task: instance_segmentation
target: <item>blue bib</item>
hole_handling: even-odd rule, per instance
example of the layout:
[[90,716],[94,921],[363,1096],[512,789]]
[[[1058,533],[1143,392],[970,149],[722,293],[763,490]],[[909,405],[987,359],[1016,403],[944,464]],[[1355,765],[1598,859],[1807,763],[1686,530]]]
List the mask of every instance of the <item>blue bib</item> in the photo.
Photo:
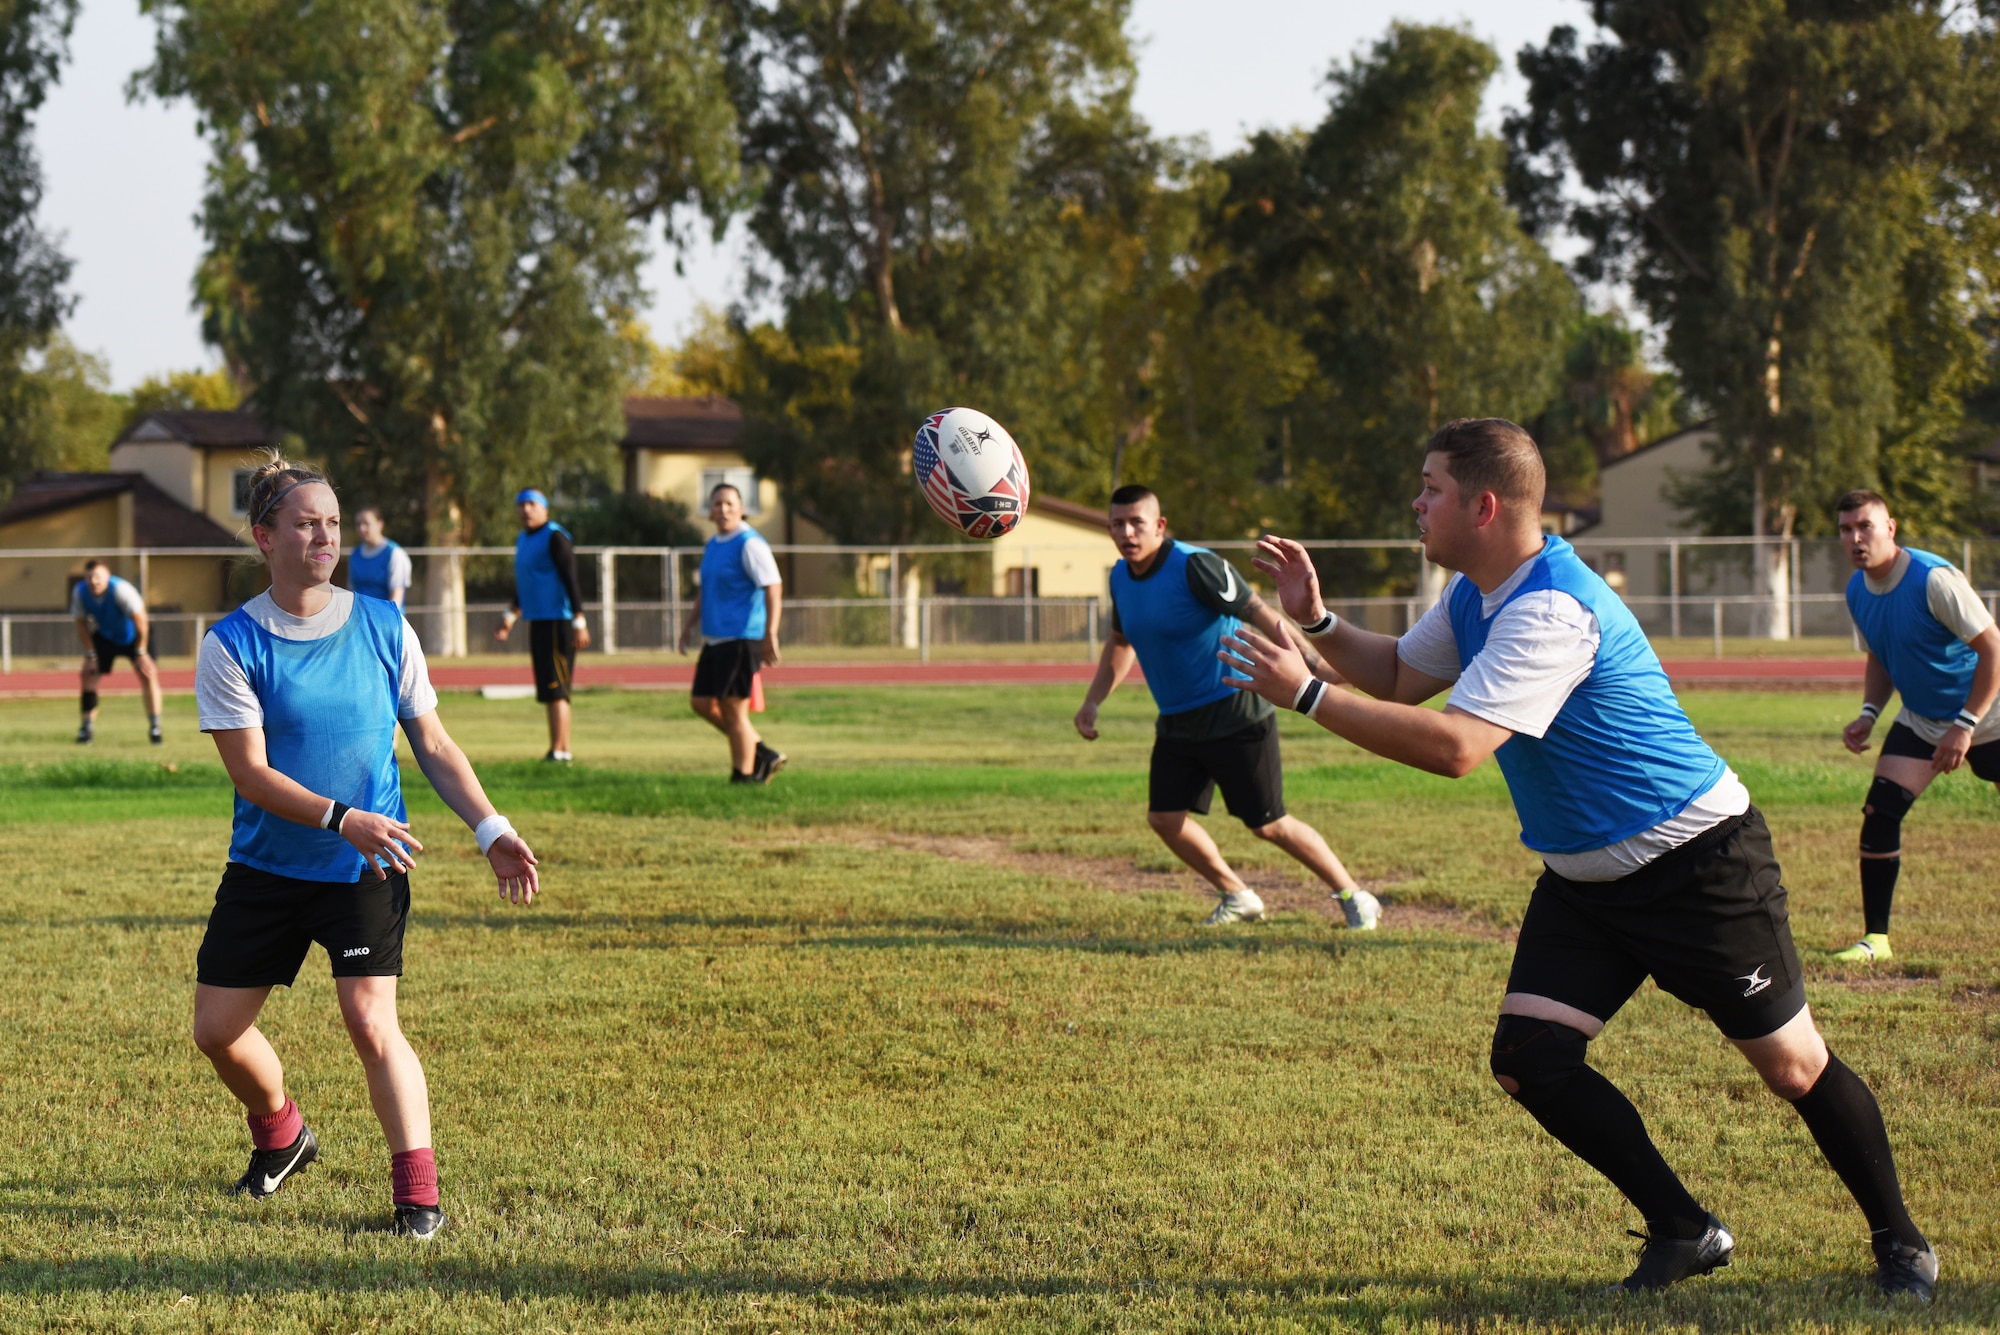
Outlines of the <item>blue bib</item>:
[[767,627],[767,609],[763,591],[744,568],[745,544],[763,539],[747,524],[727,538],[717,535],[707,539],[700,568],[701,632],[707,640],[762,639]]
[[[1526,577],[1502,606],[1532,591],[1555,590],[1571,595],[1598,619],[1600,646],[1589,675],[1572,692],[1543,738],[1515,734],[1495,753],[1523,827],[1522,843],[1541,853],[1579,853],[1613,845],[1675,817],[1723,776],[1725,763],[1699,736],[1676,700],[1655,653],[1629,609],[1560,537],[1550,537]],[[1484,646],[1493,620],[1484,615],[1482,593],[1469,579],[1457,581],[1448,606],[1462,672]]]
[[1155,569],[1143,579],[1134,579],[1123,560],[1113,566],[1109,583],[1122,634],[1133,646],[1160,714],[1179,714],[1218,702],[1235,693],[1217,656],[1223,639],[1237,632],[1242,623],[1234,616],[1220,615],[1197,600],[1189,587],[1186,567],[1190,555],[1206,550],[1175,541],[1157,557]]
[[402,549],[392,541],[385,541],[380,550],[373,556],[368,555],[358,546],[348,554],[349,585],[353,592],[384,600],[393,600],[393,591],[389,582],[393,556]]
[[1928,579],[1932,570],[1952,565],[1942,557],[1917,549],[1907,549],[1910,561],[1901,581],[1888,594],[1876,595],[1867,590],[1863,571],[1854,571],[1846,590],[1846,606],[1869,649],[1887,670],[1906,708],[1925,719],[1948,720],[1965,707],[1977,662],[1977,654],[1931,613],[1928,603]]
[[77,587],[81,605],[94,624],[97,634],[115,645],[127,645],[136,641],[137,624],[118,602],[118,590],[128,582],[117,576],[111,576],[102,596],[93,595],[86,581]]
[[[290,641],[271,634],[239,608],[212,630],[245,673],[263,709],[266,752],[270,766],[315,793],[378,814],[406,819],[394,746],[405,630],[402,614],[393,604],[357,596],[347,623],[333,635],[317,641]],[[303,881],[355,882],[367,867],[363,856],[336,832],[297,824],[255,806],[239,794],[236,798],[230,860]]]
[[577,611],[570,604],[567,591],[549,551],[550,538],[557,532],[568,534],[559,524],[551,521],[534,530],[525,530],[517,537],[514,561],[518,603],[523,617],[529,620],[570,621]]

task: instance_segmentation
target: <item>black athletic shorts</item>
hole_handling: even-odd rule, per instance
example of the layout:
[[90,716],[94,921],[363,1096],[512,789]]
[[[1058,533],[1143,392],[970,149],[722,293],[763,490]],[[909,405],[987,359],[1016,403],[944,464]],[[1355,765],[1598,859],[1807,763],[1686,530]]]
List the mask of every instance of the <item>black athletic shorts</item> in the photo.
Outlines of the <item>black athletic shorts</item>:
[[761,640],[734,639],[704,645],[697,660],[690,696],[705,698],[747,698],[752,695],[753,680],[761,662]]
[[1607,1022],[1650,974],[1664,991],[1707,1013],[1726,1037],[1745,1040],[1765,1037],[1792,1019],[1806,1005],[1801,970],[1789,926],[1785,891],[1764,818],[1754,806],[1615,882],[1573,883],[1547,868],[1536,884],[1523,923],[1506,991],[1549,997]]
[[136,670],[139,645],[136,635],[132,642],[122,645],[116,644],[93,630],[91,638],[99,674],[107,674],[112,671],[118,658],[123,657],[132,661]]
[[533,620],[529,623],[531,655],[535,677],[537,700],[546,704],[569,699],[577,650],[575,626],[570,622],[558,620]]
[[1230,813],[1254,830],[1285,816],[1281,756],[1275,714],[1250,727],[1221,738],[1200,742],[1156,738],[1151,757],[1149,780],[1149,812],[1189,811],[1208,814],[1215,789],[1220,787]]
[[395,874],[383,879],[368,875],[353,883],[300,880],[232,862],[227,865],[197,958],[197,982],[219,987],[291,986],[314,941],[326,948],[334,977],[400,976],[403,971],[403,942],[410,904],[408,874]]
[[[1885,756],[1897,756],[1929,761],[1934,757],[1935,745],[1925,741],[1913,730],[1899,720],[1893,725],[1884,739],[1881,754]],[[1981,780],[2000,783],[2000,739],[1972,746],[1966,755],[1966,766]]]

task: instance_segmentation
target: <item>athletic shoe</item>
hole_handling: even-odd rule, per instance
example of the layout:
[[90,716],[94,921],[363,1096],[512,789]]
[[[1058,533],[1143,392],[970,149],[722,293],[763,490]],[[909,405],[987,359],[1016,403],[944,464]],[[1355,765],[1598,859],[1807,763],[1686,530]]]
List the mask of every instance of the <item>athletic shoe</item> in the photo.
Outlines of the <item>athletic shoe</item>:
[[1265,905],[1256,893],[1246,888],[1242,891],[1222,895],[1217,907],[1205,921],[1204,925],[1217,926],[1238,922],[1253,922],[1263,919],[1265,912]]
[[784,754],[760,741],[756,744],[755,761],[755,772],[761,773],[765,782],[786,765],[788,757]]
[[1346,926],[1352,930],[1368,931],[1378,928],[1382,906],[1378,898],[1366,890],[1358,888],[1348,897],[1334,896],[1344,915]]
[[1921,1249],[1913,1248],[1888,1238],[1873,1242],[1873,1249],[1878,1265],[1878,1282],[1885,1295],[1910,1294],[1926,1304],[1932,1300],[1939,1271],[1939,1262],[1934,1249],[1928,1245]]
[[730,784],[761,784],[768,781],[768,776],[760,776],[759,772],[744,773],[732,770],[729,779]]
[[1706,1274],[1730,1264],[1736,1239],[1713,1213],[1707,1216],[1705,1229],[1699,1237],[1692,1239],[1655,1237],[1627,1230],[1645,1243],[1637,1267],[1621,1284],[1606,1291],[1612,1293],[1660,1290],[1685,1279]]
[[570,753],[558,753],[553,750],[546,752],[542,759],[544,763],[567,765],[572,763],[572,757]]
[[150,740],[153,745],[163,745],[163,736],[161,728],[157,725],[151,726],[149,734]]
[[82,745],[90,744],[93,740],[93,729],[91,724],[85,723],[80,727],[75,740],[77,744]]
[[1836,962],[1853,963],[1872,963],[1892,959],[1893,955],[1887,933],[1870,933],[1851,947],[1834,953],[1833,958]]
[[290,1146],[272,1150],[253,1150],[247,1171],[233,1188],[233,1194],[246,1195],[256,1200],[262,1200],[276,1193],[289,1177],[315,1161],[318,1156],[316,1139],[309,1127],[302,1127],[300,1135]]
[[447,1217],[439,1207],[412,1204],[397,1204],[394,1212],[393,1231],[398,1235],[407,1236],[426,1241],[435,1237],[449,1222]]

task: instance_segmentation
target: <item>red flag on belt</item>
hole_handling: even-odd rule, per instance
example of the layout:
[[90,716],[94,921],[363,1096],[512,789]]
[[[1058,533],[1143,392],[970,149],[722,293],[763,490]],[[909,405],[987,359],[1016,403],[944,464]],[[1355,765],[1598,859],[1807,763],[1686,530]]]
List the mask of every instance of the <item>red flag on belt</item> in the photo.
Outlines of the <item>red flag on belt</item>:
[[753,683],[750,698],[750,712],[755,713],[763,713],[766,709],[766,705],[760,672],[753,674]]

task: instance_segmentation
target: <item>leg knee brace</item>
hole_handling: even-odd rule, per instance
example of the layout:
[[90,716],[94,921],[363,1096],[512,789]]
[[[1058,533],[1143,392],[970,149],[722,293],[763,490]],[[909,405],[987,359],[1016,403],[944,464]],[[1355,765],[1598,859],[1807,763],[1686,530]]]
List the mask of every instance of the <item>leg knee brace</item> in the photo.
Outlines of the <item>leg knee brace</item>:
[[1915,796],[1902,786],[1879,776],[1872,781],[1866,801],[1860,839],[1860,851],[1865,854],[1892,855],[1900,853],[1901,827],[1902,821],[1916,800]]
[[98,708],[99,702],[99,693],[94,690],[86,690],[81,692],[81,711],[86,714]]
[[1512,1096],[1530,1110],[1558,1096],[1580,1070],[1585,1069],[1588,1039],[1581,1031],[1556,1022],[1515,1015],[1501,1015],[1495,1028],[1489,1065],[1495,1077],[1506,1076],[1518,1086]]

